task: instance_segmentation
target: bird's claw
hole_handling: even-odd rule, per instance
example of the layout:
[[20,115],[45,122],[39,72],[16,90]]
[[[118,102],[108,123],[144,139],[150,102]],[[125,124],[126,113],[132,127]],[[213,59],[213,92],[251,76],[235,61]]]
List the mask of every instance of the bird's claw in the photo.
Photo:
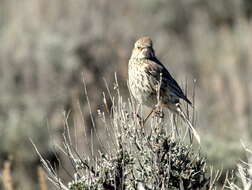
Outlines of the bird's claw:
[[164,112],[162,110],[158,110],[154,112],[154,116],[160,118],[164,118]]

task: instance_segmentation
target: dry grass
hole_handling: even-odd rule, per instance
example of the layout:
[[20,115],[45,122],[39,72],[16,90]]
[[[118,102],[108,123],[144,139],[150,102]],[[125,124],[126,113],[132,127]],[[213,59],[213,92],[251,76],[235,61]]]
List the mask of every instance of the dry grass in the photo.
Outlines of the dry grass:
[[[108,99],[104,96],[104,109],[99,111],[99,120],[104,124],[103,136],[97,129],[95,123],[93,123],[93,131],[90,133],[96,138],[101,150],[97,152],[94,148],[94,141],[88,141],[84,138],[81,139],[86,142],[91,151],[90,157],[82,151],[76,143],[76,137],[71,137],[68,115],[66,117],[65,128],[62,145],[57,145],[73,168],[66,168],[65,164],[61,166],[70,177],[70,181],[65,180],[58,174],[56,169],[42,157],[37,147],[33,144],[47,173],[49,180],[59,189],[69,189],[73,190],[86,189],[113,189],[117,190],[130,189],[138,189],[140,186],[145,189],[186,189],[209,189],[209,177],[207,177],[207,168],[205,159],[200,156],[197,150],[192,148],[192,144],[188,135],[187,124],[179,121],[171,123],[166,120],[154,116],[150,120],[150,125],[143,126],[141,120],[144,116],[141,108],[139,113],[135,113],[137,104],[131,97],[125,102],[120,94],[118,82],[116,77],[115,82],[116,87],[112,92],[108,89],[109,98],[112,103],[111,107],[107,106]],[[84,79],[84,90],[89,105],[88,91]],[[86,137],[85,126],[82,126],[82,134]],[[214,182],[211,182],[211,188],[214,189]]]
[[3,186],[5,190],[13,190],[13,181],[11,173],[12,173],[11,170],[11,165],[12,167],[11,161],[7,160],[9,161],[5,161],[4,163],[2,176],[2,180]]
[[[70,177],[69,181],[60,177],[55,168],[43,158],[35,144],[32,142],[35,149],[40,158],[49,179],[58,189],[70,190],[89,189],[99,190],[106,189],[123,190],[132,189],[182,189],[215,190],[219,189],[242,190],[249,190],[252,184],[252,175],[251,170],[252,166],[250,162],[252,151],[244,146],[244,148],[248,154],[248,161],[238,164],[237,176],[233,175],[234,171],[229,171],[230,174],[224,172],[219,170],[214,171],[207,161],[199,155],[198,144],[193,149],[193,145],[189,138],[185,123],[179,121],[173,122],[155,116],[151,118],[150,126],[143,126],[139,120],[144,116],[141,109],[138,116],[135,112],[137,103],[130,97],[126,102],[122,99],[116,78],[115,83],[116,89],[112,92],[108,89],[109,97],[113,103],[110,108],[108,108],[106,96],[104,96],[104,110],[99,110],[99,119],[103,124],[105,134],[101,135],[97,130],[94,124],[92,133],[96,138],[101,148],[99,152],[95,154],[94,145],[94,141],[88,141],[84,138],[82,139],[90,149],[91,155],[89,156],[81,151],[76,143],[76,137],[72,138],[70,132],[70,126],[68,121],[69,115],[66,116],[62,145],[57,145],[73,168],[68,168],[64,165],[60,165]],[[225,181],[221,186],[219,182],[222,172],[226,175]],[[84,82],[84,89],[88,104],[90,104],[85,81]],[[82,134],[86,136],[85,126],[82,126]],[[189,109],[186,113],[190,113]]]
[[47,186],[45,173],[42,167],[38,167],[37,170],[37,172],[40,190],[47,190],[48,189]]

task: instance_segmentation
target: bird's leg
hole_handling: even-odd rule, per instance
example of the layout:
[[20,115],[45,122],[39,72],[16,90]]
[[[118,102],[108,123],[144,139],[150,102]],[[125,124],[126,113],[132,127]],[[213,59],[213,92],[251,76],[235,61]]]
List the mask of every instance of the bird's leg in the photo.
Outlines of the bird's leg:
[[145,119],[143,121],[143,126],[145,123],[152,114],[154,112],[156,117],[163,118],[164,118],[164,114],[162,110],[160,110],[161,106],[158,104],[153,108],[152,109]]
[[144,125],[153,112],[156,110],[156,107],[152,108],[152,109],[145,119],[143,121],[143,125]]

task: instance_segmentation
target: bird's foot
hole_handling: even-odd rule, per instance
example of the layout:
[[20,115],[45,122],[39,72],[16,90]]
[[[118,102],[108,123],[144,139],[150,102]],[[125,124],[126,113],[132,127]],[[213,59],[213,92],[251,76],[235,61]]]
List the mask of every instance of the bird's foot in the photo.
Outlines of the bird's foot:
[[160,118],[164,118],[164,112],[162,110],[158,110],[154,112],[154,116]]

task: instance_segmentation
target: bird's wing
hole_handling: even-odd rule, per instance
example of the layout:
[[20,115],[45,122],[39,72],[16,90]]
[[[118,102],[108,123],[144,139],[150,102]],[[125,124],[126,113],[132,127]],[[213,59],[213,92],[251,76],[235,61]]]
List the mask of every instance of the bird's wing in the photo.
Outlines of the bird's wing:
[[147,64],[145,71],[148,74],[152,76],[151,79],[153,84],[157,85],[160,81],[160,77],[162,77],[161,86],[162,89],[168,88],[170,92],[179,98],[180,98],[184,100],[191,105],[192,104],[188,98],[187,98],[178,84],[173,78],[166,68],[165,67],[157,58],[152,58],[154,59],[150,59],[146,60],[146,64]]

